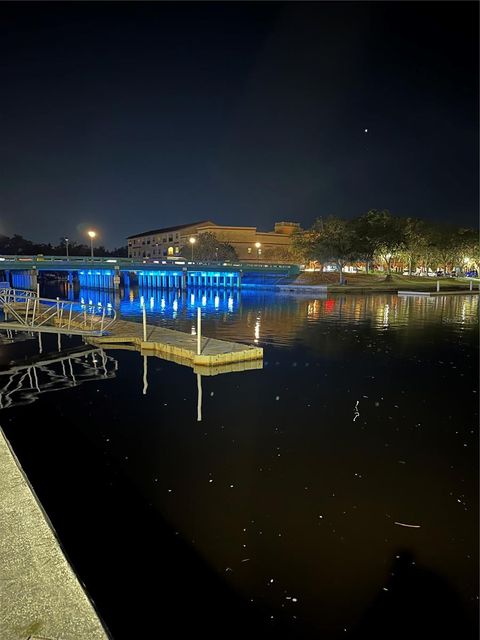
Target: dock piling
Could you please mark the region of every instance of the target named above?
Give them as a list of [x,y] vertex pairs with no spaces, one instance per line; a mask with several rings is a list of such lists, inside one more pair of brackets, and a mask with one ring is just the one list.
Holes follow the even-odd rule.
[[201,355],[201,307],[197,307],[197,355]]
[[147,340],[147,333],[146,314],[146,308],[145,303],[146,302],[142,301],[142,307],[143,327],[143,341],[146,342]]

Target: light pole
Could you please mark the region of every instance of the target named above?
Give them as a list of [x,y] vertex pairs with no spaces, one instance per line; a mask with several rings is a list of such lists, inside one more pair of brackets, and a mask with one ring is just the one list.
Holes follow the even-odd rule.
[[255,246],[257,250],[257,259],[258,261],[261,253],[261,243],[256,241]]
[[191,244],[191,260],[193,263],[193,253],[194,245],[196,241],[196,239],[195,237],[191,237],[190,236],[189,241]]
[[91,248],[91,258],[95,257],[94,256],[93,247],[93,240],[96,236],[96,232],[92,230],[89,230],[88,233],[89,238],[90,236]]
[[68,246],[69,240],[66,236],[64,239],[65,241],[66,251],[66,255],[67,259],[69,259]]

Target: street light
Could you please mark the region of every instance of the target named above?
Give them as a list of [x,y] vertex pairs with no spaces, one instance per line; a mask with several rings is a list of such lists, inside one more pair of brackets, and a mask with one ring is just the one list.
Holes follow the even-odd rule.
[[192,255],[191,260],[193,263],[193,251],[194,245],[196,241],[196,239],[195,237],[191,237],[190,236],[189,241],[191,243],[191,247]]
[[68,244],[69,240],[66,236],[64,239],[65,240],[66,252],[66,256],[68,260],[69,257],[68,248]]
[[93,240],[96,236],[97,235],[95,231],[91,230],[88,231],[88,236],[90,237],[91,245],[91,255],[92,259],[94,257],[93,248]]
[[261,252],[261,243],[256,241],[255,246],[257,250],[257,260],[259,259]]

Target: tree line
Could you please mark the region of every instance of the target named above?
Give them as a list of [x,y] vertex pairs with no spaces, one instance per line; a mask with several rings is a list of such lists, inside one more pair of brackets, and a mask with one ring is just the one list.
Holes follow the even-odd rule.
[[293,257],[303,262],[317,262],[321,270],[326,263],[335,263],[341,275],[344,266],[353,263],[364,263],[367,273],[373,265],[382,265],[390,277],[393,264],[407,271],[410,275],[418,270],[425,271],[442,269],[445,273],[455,270],[462,272],[467,268],[478,264],[480,258],[478,230],[446,224],[434,223],[415,218],[403,218],[394,216],[387,210],[372,209],[364,215],[348,220],[333,216],[317,219],[309,229],[300,231],[293,236],[291,252]]
[[[59,243],[56,245],[41,243],[35,243],[18,234],[15,234],[11,237],[0,235],[0,254],[7,255],[60,255],[65,256],[67,252],[67,244],[64,238],[60,238]],[[90,245],[75,242],[68,240],[68,254],[71,256],[89,256],[91,252]],[[105,256],[126,257],[128,253],[126,246],[113,249],[113,251],[108,251],[103,245],[93,247],[96,256]]]

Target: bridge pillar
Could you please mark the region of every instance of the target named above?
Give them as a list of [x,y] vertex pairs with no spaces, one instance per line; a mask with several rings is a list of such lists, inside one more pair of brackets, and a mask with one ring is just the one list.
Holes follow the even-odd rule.
[[36,268],[31,270],[20,270],[11,272],[11,283],[13,288],[26,289],[36,291],[38,278],[37,279],[38,274]]
[[113,287],[114,289],[118,289],[120,286],[120,270],[118,266],[116,266],[114,271],[113,282]]

